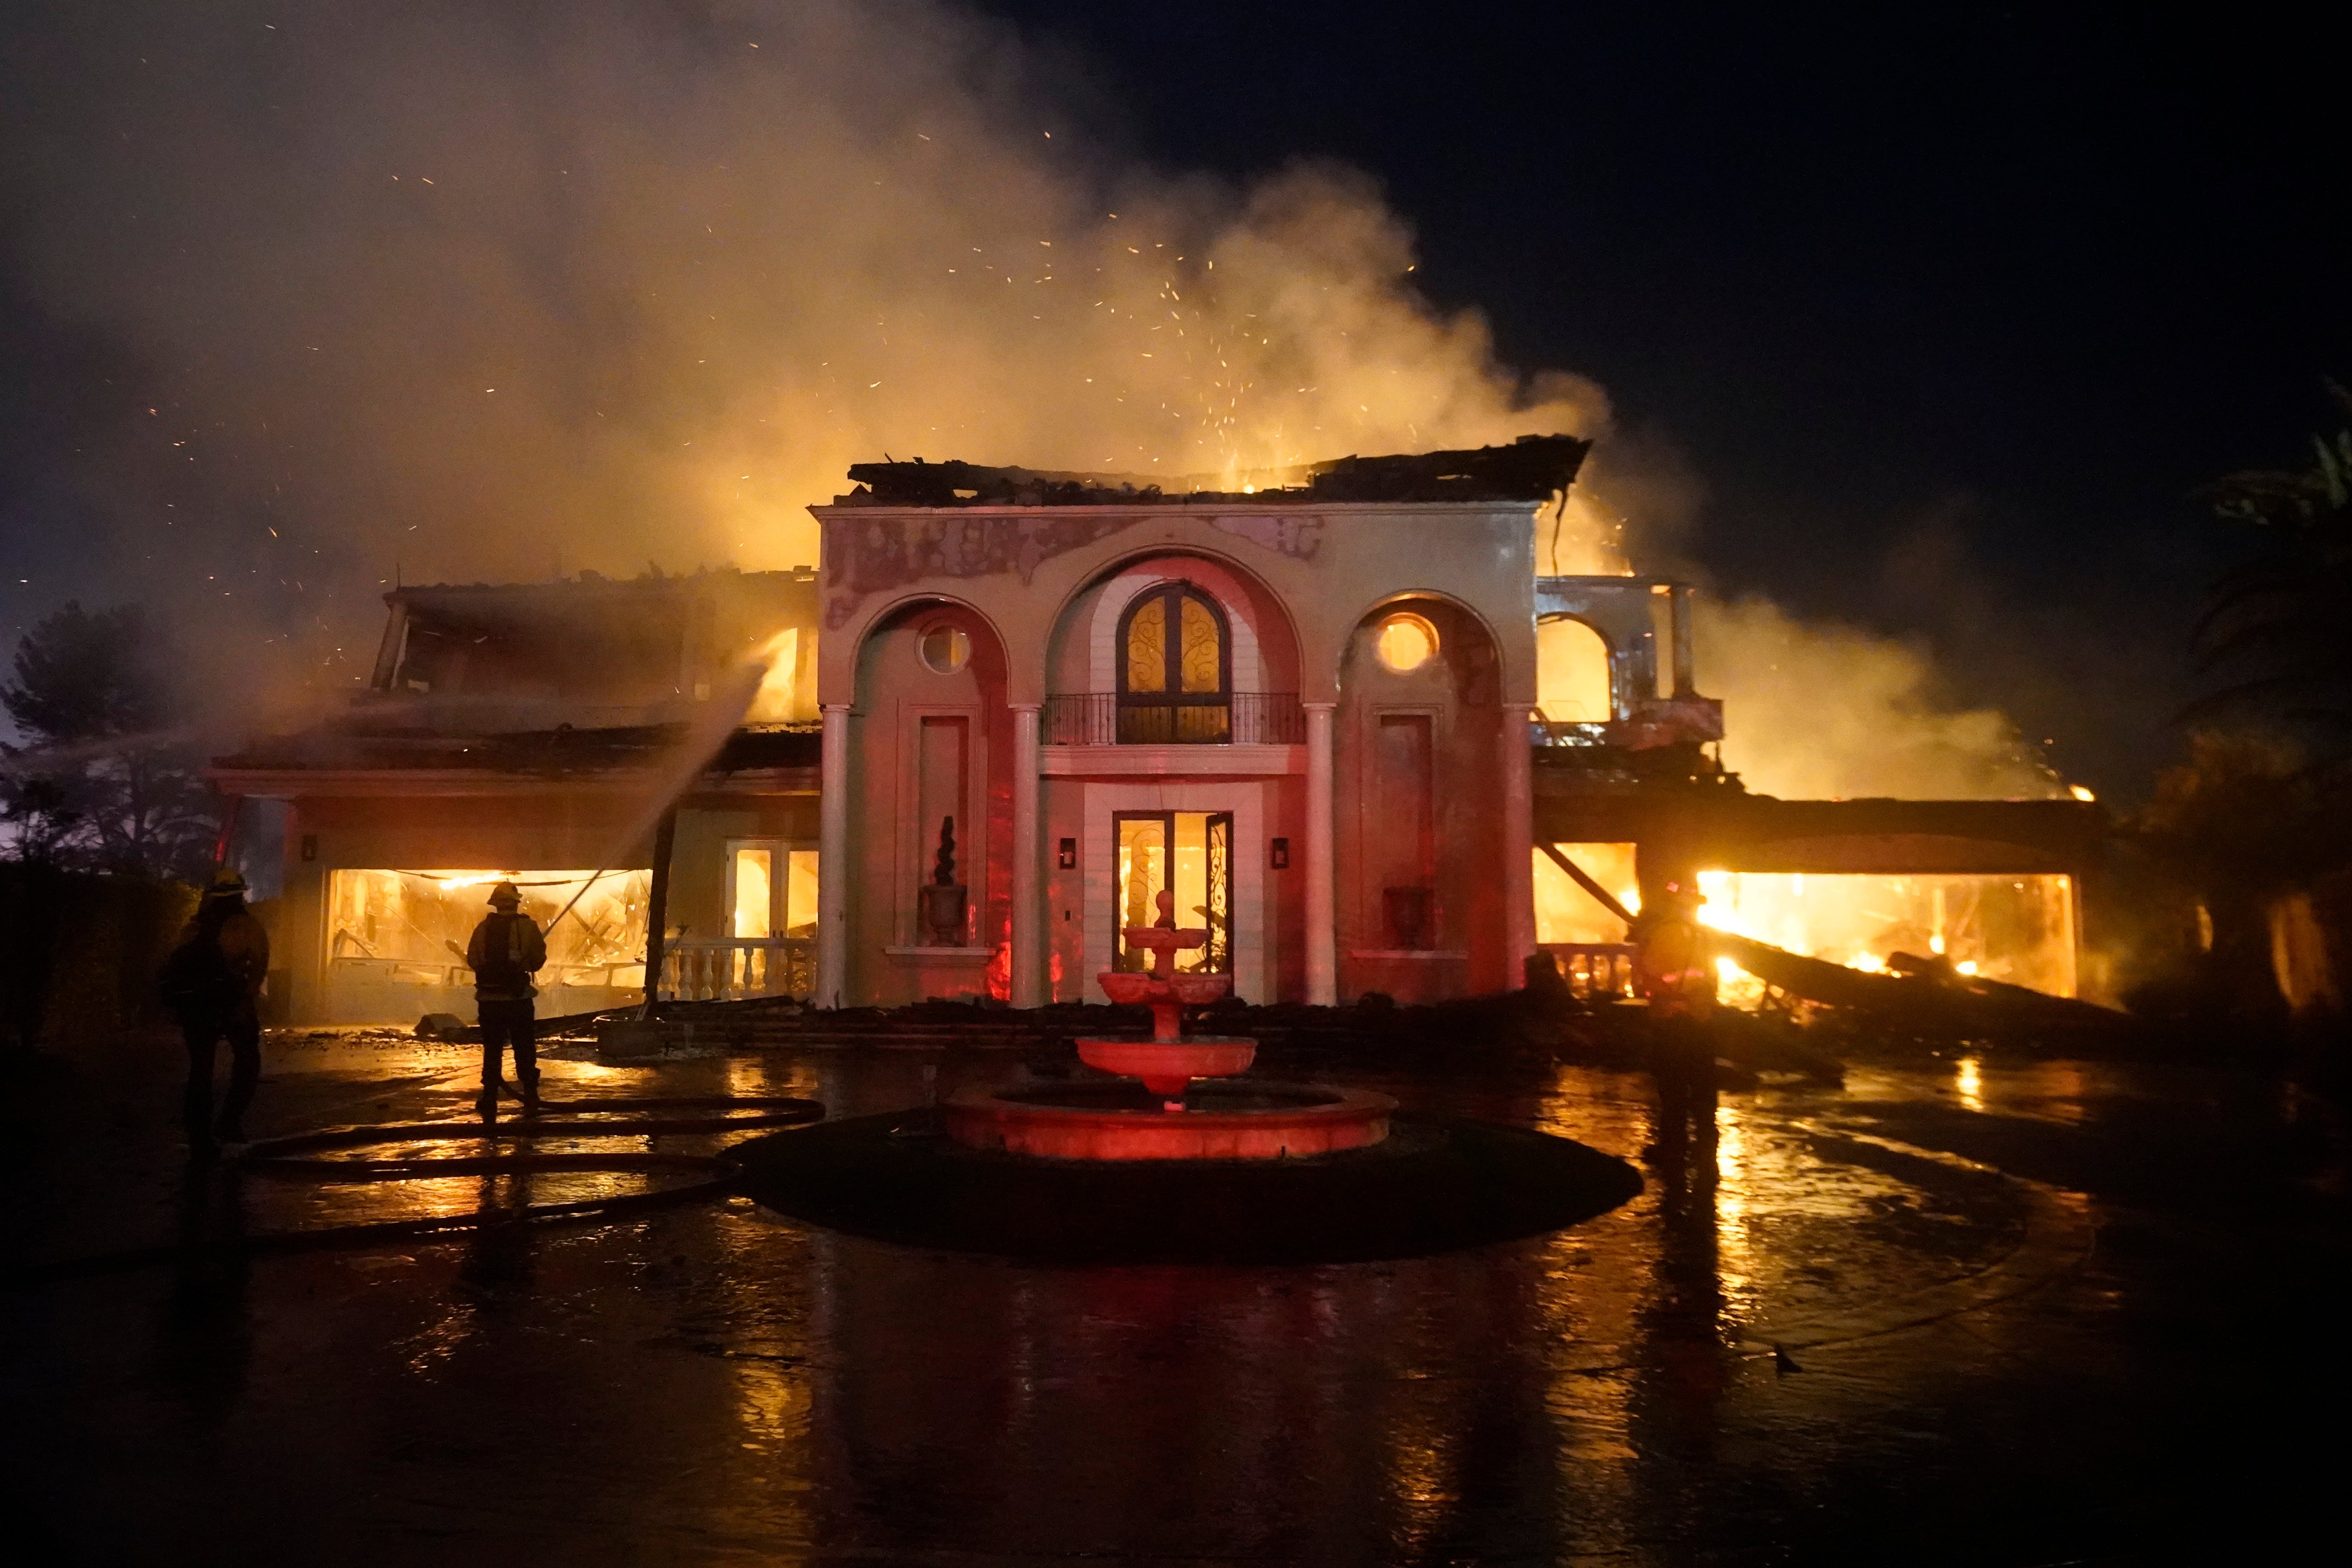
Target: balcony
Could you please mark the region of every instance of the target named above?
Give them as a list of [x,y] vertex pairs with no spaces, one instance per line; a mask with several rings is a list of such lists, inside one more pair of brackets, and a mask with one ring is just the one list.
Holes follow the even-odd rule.
[[1599,722],[1550,720],[1539,714],[1530,720],[1530,742],[1536,747],[1584,748],[1611,747],[1629,751],[1647,751],[1679,745],[1719,742],[1723,737],[1722,705],[1719,700],[1694,696],[1635,700],[1619,716]]
[[1305,741],[1304,715],[1297,693],[1234,693],[1206,701],[1199,698],[1165,701],[1111,692],[1050,695],[1044,704],[1041,742],[1047,746],[1299,745]]

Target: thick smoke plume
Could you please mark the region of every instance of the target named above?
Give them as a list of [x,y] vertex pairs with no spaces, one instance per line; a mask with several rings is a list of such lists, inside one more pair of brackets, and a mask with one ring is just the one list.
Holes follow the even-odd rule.
[[[1930,656],[1913,644],[1835,622],[1801,620],[1766,598],[1736,591],[1720,597],[1707,585],[1695,597],[1694,647],[1698,688],[1726,703],[1723,761],[1752,790],[1786,798],[2042,798],[2066,793],[2064,783],[2000,710],[1951,705]],[[1695,526],[1705,487],[1669,442],[1612,432],[1564,507],[1546,509],[1538,521],[1535,543],[1538,570],[1561,574],[1706,576],[1676,562],[1678,542]]]
[[2064,786],[1998,710],[1950,709],[1940,700],[1934,668],[1924,654],[1903,643],[1851,627],[1800,621],[1769,601],[1749,597],[1724,603],[1700,598],[1695,621],[1695,650],[1706,690],[1726,702],[1724,761],[1753,790],[1783,797],[2040,798],[2064,793]]
[[[368,666],[383,584],[733,563],[757,569],[814,560],[809,504],[833,496],[849,462],[888,455],[1150,473],[1235,473],[1345,454],[1478,445],[1533,431],[1608,435],[1606,397],[1586,380],[1502,366],[1478,316],[1438,310],[1413,289],[1412,235],[1364,175],[1304,164],[1243,184],[1143,169],[1116,154],[1084,73],[987,19],[934,0],[709,0],[707,4],[160,0],[33,14],[5,56],[15,286],[66,342],[84,406],[55,486],[8,500],[17,622],[67,597],[150,600],[212,653],[189,667],[215,692],[299,697],[350,688]],[[1682,510],[1686,480],[1624,439],[1603,444],[1546,567],[1595,570]],[[1948,791],[1982,763],[1990,728],[1966,714],[1893,761],[1865,724],[1845,743],[1814,742],[1803,774],[1748,764],[1790,792]],[[1748,746],[1780,712],[1746,636],[1801,643],[1801,631],[1751,605],[1716,618],[1707,668]],[[1832,639],[1797,691],[1853,676],[1901,707],[1907,668]]]
[[1596,432],[1605,400],[1572,376],[1525,380],[1497,365],[1479,319],[1434,311],[1412,289],[1411,236],[1366,178],[1340,168],[1292,167],[1245,188],[1124,167],[1005,29],[928,0],[865,3],[182,4],[60,10],[52,25],[70,40],[22,70],[29,171],[16,193],[43,303],[131,351],[115,448],[90,464],[113,570],[206,580],[268,603],[384,579],[504,578],[725,561],[762,568],[814,560],[809,504],[836,493],[847,463],[892,454],[1167,474],[1262,468],[1342,454],[1506,440],[1525,430]]

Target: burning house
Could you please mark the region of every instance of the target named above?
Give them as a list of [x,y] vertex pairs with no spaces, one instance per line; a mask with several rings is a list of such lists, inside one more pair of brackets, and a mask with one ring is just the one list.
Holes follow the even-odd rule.
[[[814,572],[607,579],[590,574],[545,584],[404,587],[386,595],[390,612],[369,690],[335,720],[293,735],[263,738],[212,770],[226,795],[282,802],[284,879],[275,917],[281,964],[270,989],[283,1015],[302,1021],[407,1021],[435,1010],[472,1016],[471,980],[461,955],[490,881],[516,880],[527,911],[549,927],[541,1014],[589,1012],[642,997],[649,913],[662,904],[668,989],[711,992],[807,989],[815,900]],[[670,844],[656,875],[656,839]]]
[[1190,963],[1230,973],[1243,1000],[1339,1003],[1373,992],[1415,1001],[1507,988],[1540,944],[1567,960],[1581,988],[1621,985],[1624,914],[1665,879],[1698,879],[1717,922],[1758,942],[1868,970],[1910,952],[2056,994],[2074,994],[2080,877],[2102,831],[2096,807],[2056,802],[1787,802],[1748,794],[1717,761],[1723,710],[1696,690],[1687,586],[1639,577],[1538,577],[1538,515],[1573,482],[1585,443],[1533,437],[1508,447],[1339,462],[1217,489],[916,460],[856,466],[851,491],[819,508],[823,570],[395,590],[371,690],[339,720],[218,763],[225,792],[285,803],[284,1006],[297,1019],[373,1021],[470,1009],[459,949],[487,879],[511,878],[551,934],[542,1013],[588,1011],[639,999],[651,945],[664,996],[796,995],[832,1006],[988,995],[1017,1006],[1098,998],[1092,975],[1142,962],[1119,938],[1172,891],[1181,920],[1212,933]]
[[[2105,813],[2086,798],[2032,800],[1785,800],[1748,792],[1705,752],[1724,733],[1722,707],[1695,692],[1689,588],[1635,576],[1538,578],[1536,606],[1539,698],[1532,721],[1536,904],[1539,941],[1560,958],[1580,990],[1597,969],[1612,984],[1622,976],[1624,918],[1667,882],[1695,883],[1706,900],[1701,919],[1737,940],[1725,947],[1769,961],[1762,947],[1882,975],[1911,960],[1950,965],[1953,974],[2071,998],[2079,994],[2083,885],[2107,832]],[[1755,1000],[1764,982],[1727,959],[1727,997]]]

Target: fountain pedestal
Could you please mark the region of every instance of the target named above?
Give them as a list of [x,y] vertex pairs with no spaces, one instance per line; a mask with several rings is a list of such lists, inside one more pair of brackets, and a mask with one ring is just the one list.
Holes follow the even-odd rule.
[[1126,928],[1127,945],[1153,952],[1153,968],[1147,973],[1103,972],[1096,979],[1112,1003],[1147,1005],[1153,1017],[1153,1034],[1149,1041],[1118,1037],[1085,1037],[1075,1042],[1081,1060],[1106,1072],[1141,1079],[1148,1090],[1162,1097],[1165,1112],[1182,1113],[1191,1079],[1233,1076],[1246,1070],[1255,1060],[1255,1040],[1234,1037],[1182,1037],[1181,1008],[1211,1004],[1231,994],[1231,976],[1220,973],[1177,973],[1173,967],[1175,952],[1206,946],[1207,930],[1174,928],[1171,893],[1159,894],[1162,921],[1153,926]]

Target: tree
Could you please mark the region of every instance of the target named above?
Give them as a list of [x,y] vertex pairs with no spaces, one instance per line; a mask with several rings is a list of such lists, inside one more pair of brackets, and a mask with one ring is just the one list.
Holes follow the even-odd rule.
[[60,780],[39,773],[16,771],[16,749],[0,746],[8,754],[0,770],[0,824],[5,824],[13,858],[33,864],[53,867],[69,858],[74,842],[84,824],[81,815],[72,805],[70,792]]
[[170,724],[164,646],[142,608],[130,605],[93,614],[71,602],[39,623],[17,646],[12,680],[0,689],[0,700],[26,744],[0,746],[6,775],[0,804],[16,857],[58,864],[158,875],[201,875],[205,869],[218,816],[217,799],[200,775],[201,759],[186,731]]
[[2188,762],[2165,773],[2136,825],[2139,839],[2200,903],[2210,923],[2209,977],[2242,1005],[2273,1009],[2281,998],[2273,976],[2278,916],[2294,903],[2323,905],[2323,941],[2339,964],[2352,946],[2329,910],[2352,862],[2352,395],[2330,384],[2346,426],[2313,441],[2314,463],[2304,470],[2249,470],[2231,475],[2203,492],[2221,518],[2262,531],[2259,553],[2214,584],[2191,639],[2198,673],[2217,684],[2180,717],[2190,741]]
[[2222,683],[2183,715],[2190,728],[2253,728],[2296,742],[2309,765],[2324,767],[2352,753],[2352,395],[2332,383],[2328,388],[2347,417],[2347,426],[2313,441],[2315,461],[2307,470],[2247,470],[2224,479],[2204,493],[2221,517],[2267,531],[2266,546],[2257,557],[2215,584],[2192,638],[2200,673]]

